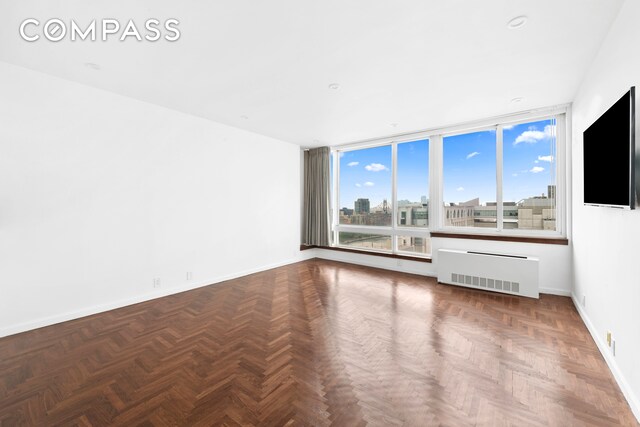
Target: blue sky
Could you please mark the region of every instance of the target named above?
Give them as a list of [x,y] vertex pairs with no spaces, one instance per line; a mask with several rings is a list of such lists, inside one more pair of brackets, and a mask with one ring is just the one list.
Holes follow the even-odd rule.
[[[547,185],[556,182],[552,172],[555,168],[554,150],[555,146],[555,126],[551,120],[546,120],[504,127],[503,133],[504,164],[503,177],[504,201],[517,201],[547,192]],[[496,200],[496,163],[495,130],[445,137],[443,152],[444,174],[443,190],[444,201],[457,203],[479,197],[482,204]],[[356,198],[369,198],[372,207],[380,204],[385,198],[391,203],[391,145],[344,152],[340,158],[340,207],[353,208]],[[420,197],[428,194],[428,174],[429,154],[428,139],[398,144],[398,200],[420,201]]]
[[340,164],[340,207],[354,208],[354,201],[359,198],[368,198],[372,208],[380,203],[386,198],[390,203],[391,199],[391,145],[341,153]]
[[[340,207],[354,208],[354,201],[358,198],[369,198],[372,207],[379,205],[386,198],[391,204],[391,182],[392,178],[391,169],[391,146],[382,146],[368,149],[344,152],[340,160],[341,185],[340,190]],[[408,200],[414,202],[420,202],[422,196],[428,195],[429,181],[429,152],[428,139],[398,144],[398,200]]]
[[428,168],[423,166],[429,164],[429,140],[421,140],[419,141],[409,142],[398,144],[398,150],[397,157],[398,166],[397,181],[398,179],[397,196],[398,200],[408,200],[412,202],[421,202],[421,196],[428,196],[429,192],[429,172]]
[[544,120],[515,126],[511,129],[504,129],[503,134],[503,201],[518,201],[522,199],[547,193],[547,186],[556,183],[555,170],[556,166],[555,151],[555,120]]
[[[555,179],[552,173],[555,169],[554,149],[555,145],[555,126],[552,119],[509,126],[503,128],[503,200],[516,202],[529,197],[547,193],[547,185],[554,183]],[[474,133],[445,137],[443,142],[444,184],[444,201],[458,203],[479,197],[482,204],[496,200],[496,164],[495,131],[483,131]]]

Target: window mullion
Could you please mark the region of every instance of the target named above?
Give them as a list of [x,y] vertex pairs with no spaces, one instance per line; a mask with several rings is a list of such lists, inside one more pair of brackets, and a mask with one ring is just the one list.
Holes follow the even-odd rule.
[[397,201],[397,142],[393,142],[392,145],[392,201],[391,205],[392,209],[392,252],[397,253],[398,251],[396,234],[396,230],[398,221],[397,214],[398,216]]
[[444,207],[442,197],[443,188],[442,161],[442,137],[439,135],[430,138],[430,177],[429,200],[429,230],[437,230],[442,229],[443,225]]
[[504,212],[503,205],[503,187],[502,189],[503,181],[503,126],[498,124],[496,131],[496,179],[497,187],[496,185],[497,192],[496,199],[496,222],[497,220],[496,229],[500,232],[503,228],[503,216]]
[[552,153],[555,167],[555,180],[556,190],[555,197],[556,219],[556,230],[562,234],[567,235],[568,225],[566,221],[568,216],[567,211],[570,207],[565,193],[567,189],[566,173],[566,168],[567,164],[565,156],[567,147],[566,137],[567,137],[567,115],[557,115],[553,117],[556,127],[555,137],[556,141],[555,151]]

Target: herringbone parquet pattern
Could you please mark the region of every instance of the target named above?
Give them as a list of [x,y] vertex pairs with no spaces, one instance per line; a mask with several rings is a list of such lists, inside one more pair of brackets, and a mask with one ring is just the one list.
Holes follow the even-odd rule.
[[509,426],[638,425],[569,298],[546,296],[537,301],[436,284],[433,279],[320,260],[311,260],[180,294],[33,331],[0,340],[0,425],[104,426],[323,425]]

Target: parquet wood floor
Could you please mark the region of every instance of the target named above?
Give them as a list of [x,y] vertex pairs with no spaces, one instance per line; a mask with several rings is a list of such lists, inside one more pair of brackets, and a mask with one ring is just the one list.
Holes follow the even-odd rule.
[[516,426],[637,425],[632,413],[569,298],[543,295],[539,301],[437,284],[434,279],[315,259],[128,307],[0,339],[0,425],[5,426],[94,426],[325,425],[348,426],[381,425]]

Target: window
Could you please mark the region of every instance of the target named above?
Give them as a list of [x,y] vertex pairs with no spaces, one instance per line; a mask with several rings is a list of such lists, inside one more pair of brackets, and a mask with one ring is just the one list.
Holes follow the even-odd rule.
[[457,228],[484,228],[520,232],[532,230],[557,231],[556,169],[557,119],[553,117],[547,119],[506,124],[481,131],[443,137],[443,226]]
[[556,230],[556,119],[550,119],[502,127],[503,128],[503,229],[532,230]]
[[363,148],[335,148],[332,155],[333,205],[333,228],[335,245],[371,251],[427,256],[431,254],[430,230],[484,234],[498,233],[517,236],[540,235],[558,236],[564,233],[564,207],[560,195],[564,194],[563,163],[565,110],[559,108],[552,114],[529,113],[511,117],[509,121],[488,125],[489,121],[465,132],[443,129],[417,134],[411,139],[385,141]]
[[397,238],[398,252],[405,253],[422,254],[422,255],[431,253],[430,238],[424,237],[398,236]]
[[443,137],[443,194],[445,217],[445,226],[496,228],[496,133],[494,129],[483,131]]
[[391,192],[392,176],[391,168],[392,162],[392,147],[390,145],[350,151],[340,153],[340,178],[339,182],[340,208],[339,223],[344,224],[374,226],[390,226],[392,221],[391,202],[392,190]]
[[427,227],[429,218],[428,211],[429,169],[429,140],[412,141],[397,144],[397,217],[399,226],[416,227]]
[[370,233],[363,233],[341,232],[339,234],[339,239],[340,245],[357,248],[370,249],[377,249],[387,251],[391,251],[391,237],[387,235],[383,235]]
[[339,200],[340,209],[333,217],[338,246],[393,253],[404,253],[414,255],[429,255],[431,250],[428,230],[429,218],[429,139],[422,139],[413,141],[393,142],[370,148],[334,151],[334,159],[339,159],[337,170],[332,174],[337,182],[335,199]]

